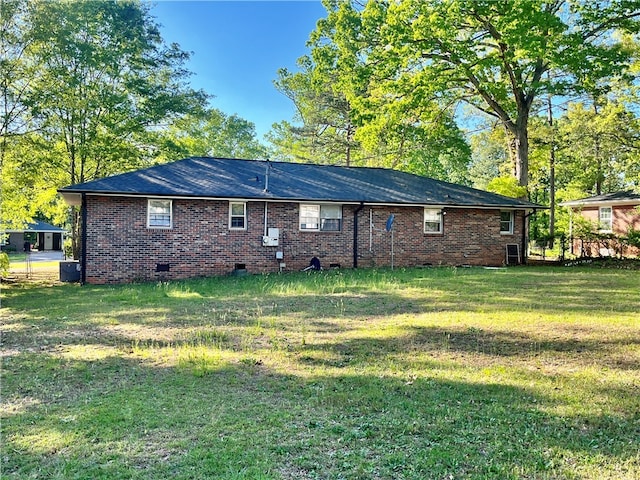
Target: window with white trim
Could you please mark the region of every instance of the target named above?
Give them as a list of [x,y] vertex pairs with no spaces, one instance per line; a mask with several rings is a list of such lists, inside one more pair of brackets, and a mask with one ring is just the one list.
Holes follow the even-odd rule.
[[148,199],[147,218],[147,228],[172,228],[172,200]]
[[599,207],[598,218],[599,230],[603,232],[612,232],[612,207]]
[[500,234],[513,234],[514,218],[514,211],[500,211]]
[[246,230],[247,226],[246,211],[246,203],[242,202],[229,202],[229,228],[233,230]]
[[424,208],[424,233],[431,234],[437,234],[442,233],[443,229],[442,221],[443,219],[442,210],[440,209]]
[[300,204],[300,230],[311,231],[340,231],[342,223],[342,206],[329,204]]

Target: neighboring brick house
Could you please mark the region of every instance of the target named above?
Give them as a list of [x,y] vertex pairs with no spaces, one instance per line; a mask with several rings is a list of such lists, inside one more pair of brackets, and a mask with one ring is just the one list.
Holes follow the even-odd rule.
[[[590,222],[599,233],[608,234],[624,237],[632,230],[640,230],[640,194],[632,191],[624,191],[594,196],[577,200],[563,202],[559,205],[569,208],[572,217],[570,236],[572,240],[573,253],[583,256],[611,255],[615,253],[595,242],[589,242],[585,243],[583,239],[576,237],[573,226],[575,215],[579,215]],[[635,255],[640,255],[640,250],[632,247],[627,247],[626,254]]]
[[175,162],[63,188],[59,191],[68,203],[82,206],[86,222],[83,231],[82,277],[87,283],[119,283],[140,280],[173,279],[226,274],[236,270],[257,273],[299,270],[308,266],[312,257],[318,257],[323,268],[333,267],[441,265],[477,265],[498,266],[507,263],[507,245],[515,255],[508,263],[521,261],[528,213],[543,207],[531,203],[445,182],[387,169],[348,167],[216,158],[189,158]]

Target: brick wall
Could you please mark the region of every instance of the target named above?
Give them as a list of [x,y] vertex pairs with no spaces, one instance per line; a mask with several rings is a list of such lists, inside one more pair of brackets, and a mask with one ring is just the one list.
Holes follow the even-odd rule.
[[[631,229],[640,230],[640,215],[637,211],[637,206],[633,205],[620,205],[612,207],[612,233],[619,236],[625,236]],[[600,255],[607,256],[612,255],[611,249],[605,245],[597,242],[589,243],[585,243],[583,239],[573,239],[573,253],[577,255],[583,255],[595,257]],[[586,206],[576,213],[596,225],[598,225],[599,217],[599,207],[595,206]],[[640,249],[628,245],[623,252],[625,256],[640,256]]]
[[[340,232],[311,232],[299,230],[299,207],[297,203],[268,203],[267,227],[281,229],[278,247],[262,247],[262,236],[264,232],[264,202],[247,202],[247,230],[229,230],[228,201],[173,199],[173,229],[147,229],[147,198],[87,196],[87,254],[86,279],[88,283],[122,283],[140,280],[162,280],[228,274],[239,264],[244,264],[249,273],[278,272],[281,261],[286,264],[285,271],[299,270],[307,266],[313,256],[317,256],[325,269],[334,263],[347,268],[353,267],[353,226],[355,206],[343,206],[343,224]],[[419,207],[365,207],[358,214],[358,267],[385,266],[391,265],[391,234],[384,230],[386,220],[392,212],[395,216],[393,242],[394,266],[439,265],[503,265],[505,258],[505,244],[522,244],[522,212],[516,212],[513,235],[500,235],[500,214],[498,210],[469,209],[445,209],[443,234],[423,234],[423,209]],[[169,265],[169,271],[156,271],[158,264]],[[283,252],[283,260],[276,259],[276,252]]]
[[[612,230],[615,235],[624,235],[632,228],[640,231],[640,215],[637,213],[636,206],[630,205],[624,206],[612,206]],[[586,206],[580,211],[578,213],[588,220],[596,225],[598,224],[599,214],[599,207]]]

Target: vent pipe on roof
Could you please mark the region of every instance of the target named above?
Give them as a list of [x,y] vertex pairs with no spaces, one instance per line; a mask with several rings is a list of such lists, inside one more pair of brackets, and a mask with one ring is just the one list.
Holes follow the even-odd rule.
[[271,165],[269,159],[266,159],[265,178],[265,182],[264,193],[268,193],[269,191],[269,178],[271,167]]

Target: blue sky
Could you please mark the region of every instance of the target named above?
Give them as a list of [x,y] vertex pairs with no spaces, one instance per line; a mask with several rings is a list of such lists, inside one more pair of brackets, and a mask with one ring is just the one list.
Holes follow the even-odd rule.
[[273,123],[293,119],[294,109],[292,102],[273,87],[278,68],[296,69],[296,59],[308,52],[306,43],[318,20],[327,15],[319,0],[279,1],[155,1],[150,12],[161,26],[162,35],[166,43],[178,43],[183,50],[193,52],[188,67],[194,74],[191,78],[192,86],[215,96],[211,105],[227,114],[235,114],[254,123],[259,138],[269,131]]

